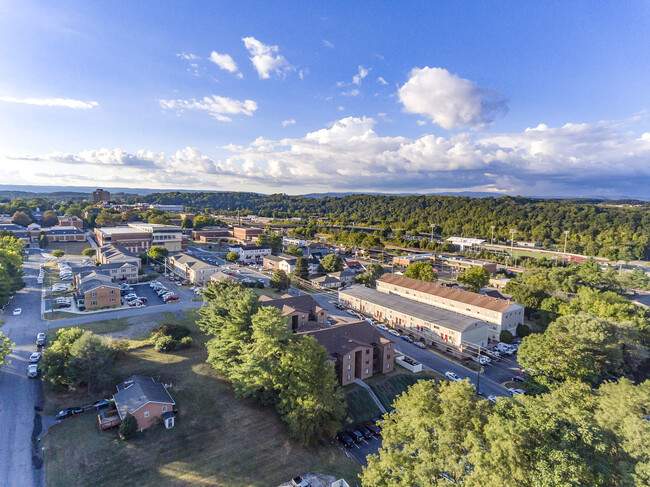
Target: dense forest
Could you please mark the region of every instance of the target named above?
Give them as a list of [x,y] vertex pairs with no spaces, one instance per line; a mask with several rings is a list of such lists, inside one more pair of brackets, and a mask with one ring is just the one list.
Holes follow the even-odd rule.
[[[355,224],[430,232],[432,223],[436,233],[445,236],[457,236],[491,238],[491,226],[495,225],[494,238],[504,244],[510,237],[509,229],[517,229],[516,239],[536,241],[548,248],[564,244],[564,230],[570,231],[567,250],[613,259],[630,260],[648,258],[650,251],[650,205],[636,201],[616,202],[597,200],[547,200],[517,197],[479,198],[444,196],[403,196],[357,195],[338,197],[311,198],[278,194],[268,196],[252,193],[225,192],[221,193],[156,193],[143,197],[130,198],[132,202],[146,202],[162,204],[182,204],[195,211],[237,212],[277,218],[294,217],[313,217],[328,218],[334,224]],[[630,204],[636,206],[614,206],[614,204]]]

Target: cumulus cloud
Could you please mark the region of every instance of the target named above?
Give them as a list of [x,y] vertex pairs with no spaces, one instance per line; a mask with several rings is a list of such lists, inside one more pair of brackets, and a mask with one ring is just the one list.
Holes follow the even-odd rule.
[[[650,133],[632,134],[627,125],[616,122],[603,122],[595,124],[567,124],[558,127],[538,126],[519,132],[478,137],[471,131],[444,136],[428,133],[416,138],[382,135],[376,132],[377,123],[373,118],[347,117],[336,121],[326,127],[306,133],[303,137],[273,140],[260,137],[245,145],[228,144],[224,157],[218,159],[202,153],[198,148],[186,147],[166,157],[164,153],[142,150],[132,153],[119,149],[102,149],[71,153],[53,153],[42,156],[19,155],[6,158],[30,161],[16,166],[30,168],[41,163],[49,171],[54,162],[65,170],[64,165],[74,166],[76,171],[103,177],[124,178],[128,176],[141,185],[145,182],[155,187],[199,188],[224,186],[228,187],[302,190],[312,188],[364,191],[417,192],[466,190],[528,195],[623,196],[647,197],[647,186],[650,182]],[[39,171],[26,169],[32,175]]]
[[388,85],[388,82],[381,76],[377,78],[377,82],[383,85]]
[[361,94],[360,90],[358,88],[354,88],[349,90],[341,92],[341,95],[346,96],[355,97]]
[[236,73],[238,70],[238,66],[230,55],[226,54],[220,54],[213,50],[210,55],[209,60],[218,65],[221,69],[229,71],[231,73]]
[[427,124],[427,122],[423,120],[418,120],[416,123],[418,124],[416,125],[423,126]]
[[182,52],[175,55],[178,57],[184,60],[191,61],[197,60],[201,58],[195,54]]
[[297,122],[293,119],[288,119],[290,120],[285,120],[281,122],[282,126],[282,127],[286,127],[290,125],[294,124]]
[[484,128],[493,122],[496,116],[507,113],[507,99],[502,95],[494,91],[479,86],[474,82],[450,73],[445,69],[425,67],[412,69],[409,79],[398,91],[399,99],[403,105],[406,112],[422,115],[430,119],[441,127],[447,130],[460,127],[466,127],[472,129]]
[[271,45],[267,45],[252,37],[246,37],[242,39],[246,48],[251,55],[250,59],[258,73],[259,79],[269,79],[272,72],[282,77],[289,71],[294,69],[283,56],[278,54],[279,46]]
[[252,100],[241,101],[216,95],[212,95],[199,100],[195,99],[185,100],[181,99],[173,100],[168,100],[162,99],[158,101],[163,109],[192,110],[202,110],[206,111],[214,118],[219,121],[228,122],[233,120],[227,115],[236,115],[243,114],[251,117],[257,109],[257,103]]
[[66,98],[27,98],[23,99],[7,96],[0,97],[0,101],[23,104],[51,107],[61,107],[85,110],[94,108],[99,106],[99,102],[93,101],[87,102],[79,100]]
[[353,84],[360,86],[363,79],[368,76],[370,70],[365,68],[362,66],[358,66],[358,72],[357,74],[353,76]]

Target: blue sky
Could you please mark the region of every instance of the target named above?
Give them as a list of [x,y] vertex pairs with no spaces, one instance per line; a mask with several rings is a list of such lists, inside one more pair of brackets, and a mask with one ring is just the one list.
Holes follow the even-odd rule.
[[327,2],[8,2],[0,3],[0,163],[6,184],[32,184],[302,193],[334,191],[412,192],[471,191],[542,196],[629,196],[650,198],[650,121],[650,71],[650,2]]

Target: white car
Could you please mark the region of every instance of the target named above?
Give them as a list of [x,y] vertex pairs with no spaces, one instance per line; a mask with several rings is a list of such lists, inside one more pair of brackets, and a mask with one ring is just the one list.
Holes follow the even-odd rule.
[[34,352],[30,355],[29,360],[30,363],[35,363],[39,362],[42,356],[41,352]]
[[357,316],[356,312],[350,309],[349,309],[345,311],[347,312],[347,313],[353,316]]
[[426,349],[426,345],[424,343],[420,342],[416,342],[414,343],[418,348],[425,349]]
[[377,324],[376,327],[381,330],[386,331],[388,331],[388,329],[385,325],[381,324]]
[[22,308],[15,308],[13,311],[13,316],[19,316],[22,312]]
[[494,403],[498,402],[497,401],[497,396],[491,395],[486,398],[491,402]]
[[38,375],[38,365],[36,364],[29,364],[27,368],[27,374],[29,378],[36,378]]
[[509,388],[508,391],[512,396],[523,395],[525,395],[526,394],[524,390],[523,389],[515,388]]
[[396,337],[401,337],[400,333],[395,330],[392,329],[388,331],[388,333]]
[[452,372],[449,371],[445,373],[445,377],[451,381],[456,382],[460,382],[462,379],[456,374]]

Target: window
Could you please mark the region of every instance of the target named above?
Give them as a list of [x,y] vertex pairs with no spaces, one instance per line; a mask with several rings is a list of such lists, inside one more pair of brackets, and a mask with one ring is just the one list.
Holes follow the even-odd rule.
[[387,359],[390,359],[390,356],[392,355],[388,354],[387,353],[387,357],[386,355]]
[[388,344],[387,347],[388,350],[392,349],[391,348],[391,344]]
[[110,290],[110,293],[108,294],[113,295],[115,294],[115,290],[111,289],[113,290]]
[[97,301],[91,301],[91,306],[95,306],[97,305]]
[[366,349],[366,354],[369,354],[370,352],[370,350],[368,349]]
[[387,363],[386,366],[387,369],[391,368],[390,367],[390,363]]
[[369,373],[369,369],[365,369],[365,374],[367,375]]
[[98,294],[94,291],[92,292],[91,293],[91,297],[96,297],[97,295]]
[[351,366],[352,365],[348,364],[346,370],[351,370]]
[[145,411],[144,413],[144,417],[147,418],[149,417],[149,411]]
[[348,381],[351,380],[351,376],[349,375],[347,375],[347,379]]
[[349,354],[348,353],[347,359],[350,360],[351,359],[351,355]]
[[162,406],[162,411],[163,413],[167,412],[167,406]]
[[115,298],[111,298],[110,301],[111,302],[115,302]]

